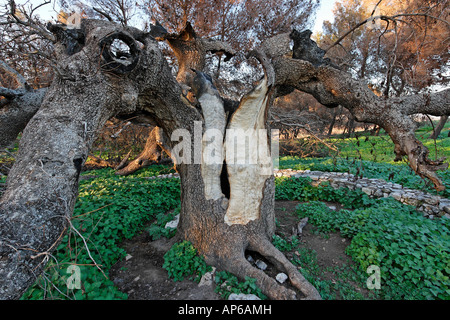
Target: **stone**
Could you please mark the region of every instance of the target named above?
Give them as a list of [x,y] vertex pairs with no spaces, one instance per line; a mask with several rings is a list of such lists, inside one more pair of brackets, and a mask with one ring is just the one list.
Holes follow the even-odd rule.
[[168,229],[166,228],[171,228],[176,229],[178,225],[179,221],[180,214],[179,216],[179,214],[175,216],[174,220],[170,221],[171,222],[166,223],[165,228]]
[[241,293],[239,294],[233,293],[229,295],[228,300],[261,300],[260,298],[253,294],[245,294]]
[[297,228],[298,230],[298,234],[302,234],[302,232],[303,228],[307,225],[308,221],[308,217],[304,217],[306,218],[301,219],[299,223],[298,224]]
[[259,269],[264,271],[267,267],[267,264],[260,260],[257,260],[255,264],[256,264],[256,265]]
[[374,196],[377,197],[383,197],[383,193],[381,189],[377,189],[374,193]]
[[437,205],[439,202],[439,197],[431,196],[427,197],[423,197],[425,202],[428,204],[433,205]]
[[279,273],[278,275],[277,273],[276,280],[280,283],[284,283],[288,278],[288,276],[287,275],[283,273]]
[[205,273],[202,277],[198,285],[199,287],[206,286],[211,286],[214,282],[214,276],[216,269],[215,267],[212,267],[212,271]]
[[421,203],[420,202],[418,199],[409,197],[403,196],[403,198],[402,198],[404,203],[414,206],[417,206]]
[[390,194],[390,196],[399,201],[401,200],[402,196],[402,194],[398,192],[394,192]]

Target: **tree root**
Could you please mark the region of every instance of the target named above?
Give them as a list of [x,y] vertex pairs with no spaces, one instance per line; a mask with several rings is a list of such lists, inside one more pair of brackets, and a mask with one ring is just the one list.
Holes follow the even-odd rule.
[[285,255],[278,250],[271,242],[266,239],[257,239],[256,241],[252,241],[251,246],[254,250],[258,252],[265,257],[279,269],[286,272],[292,285],[298,289],[299,289],[301,293],[306,297],[301,300],[321,300],[321,296],[315,287],[311,285],[292,263],[287,259]]
[[292,290],[285,287],[277,283],[276,280],[270,277],[261,270],[254,267],[242,256],[242,258],[237,260],[229,261],[226,266],[225,269],[233,274],[239,278],[243,279],[246,277],[250,277],[256,279],[256,284],[261,290],[261,291],[271,299],[276,300],[292,300],[296,299],[296,293]]
[[278,300],[322,300],[318,290],[312,286],[286,257],[267,240],[258,239],[257,241],[251,243],[250,249],[256,251],[267,258],[280,270],[286,272],[292,285],[299,290],[303,296],[299,296],[297,292],[280,284],[261,270],[252,266],[245,258],[244,253],[235,259],[228,259],[223,265],[224,269],[232,273],[242,279],[249,277],[256,279],[256,284],[269,299]]

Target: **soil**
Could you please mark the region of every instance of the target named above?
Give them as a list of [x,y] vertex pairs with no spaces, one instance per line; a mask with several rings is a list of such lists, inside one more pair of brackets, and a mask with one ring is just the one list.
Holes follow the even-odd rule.
[[[215,285],[200,286],[195,281],[185,280],[176,282],[169,278],[166,270],[162,268],[164,255],[174,243],[174,239],[162,238],[153,242],[145,230],[139,235],[123,242],[122,246],[128,254],[126,258],[113,266],[110,270],[110,278],[122,292],[128,293],[128,300],[223,300],[215,291]],[[300,237],[301,243],[300,247],[314,249],[317,253],[317,262],[320,268],[324,270],[328,267],[340,266],[351,263],[344,250],[349,244],[349,240],[342,237],[337,233],[332,233],[325,237],[314,231],[314,226],[306,224]],[[293,201],[276,201],[275,210],[278,225],[275,233],[286,239],[292,235],[292,228],[298,224],[299,218],[292,215],[296,206],[301,202]],[[278,272],[273,265],[263,258],[255,253],[245,253],[252,255],[253,260],[262,259],[269,267],[264,271],[271,276],[275,277]],[[330,272],[324,271],[323,278],[333,281],[336,276]],[[299,252],[285,252],[286,256],[290,258]],[[339,204],[327,203],[339,209]],[[365,290],[358,287],[357,290]]]

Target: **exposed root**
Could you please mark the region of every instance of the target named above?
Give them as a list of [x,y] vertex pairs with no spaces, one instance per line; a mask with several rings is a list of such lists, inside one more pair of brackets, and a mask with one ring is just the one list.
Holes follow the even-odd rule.
[[276,248],[266,239],[258,239],[251,243],[251,247],[262,255],[264,256],[278,268],[286,272],[292,285],[301,291],[305,296],[304,300],[321,300],[321,296],[315,287],[311,285],[291,262]]
[[226,270],[234,274],[239,278],[243,279],[246,277],[250,277],[256,279],[256,284],[261,290],[261,291],[271,299],[276,300],[296,300],[296,293],[292,290],[285,287],[277,283],[275,279],[271,278],[262,271],[254,267],[242,256],[242,258],[237,260],[227,262]]

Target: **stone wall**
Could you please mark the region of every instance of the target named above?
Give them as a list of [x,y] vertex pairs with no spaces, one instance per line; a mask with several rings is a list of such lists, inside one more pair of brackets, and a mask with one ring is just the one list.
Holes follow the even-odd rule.
[[360,178],[348,173],[327,172],[304,170],[298,170],[286,169],[274,171],[276,177],[286,176],[291,177],[308,177],[312,179],[312,184],[316,186],[322,182],[328,181],[333,188],[340,188],[344,187],[352,190],[356,189],[360,189],[365,193],[374,198],[388,197],[392,197],[405,204],[414,206],[426,216],[432,219],[436,217],[443,217],[450,218],[450,199],[417,190],[405,188],[401,185],[390,182],[380,179],[376,179]]

